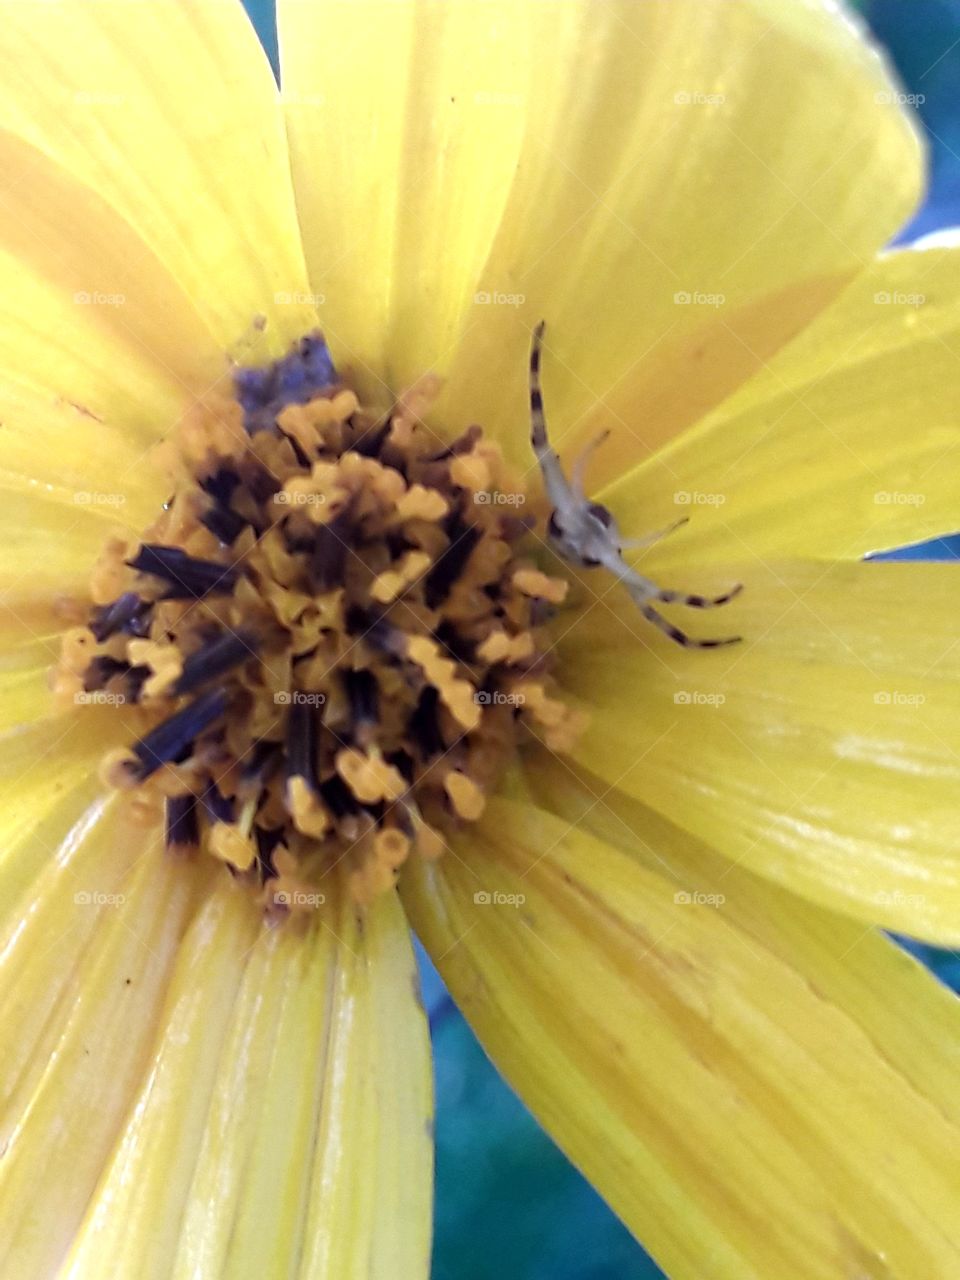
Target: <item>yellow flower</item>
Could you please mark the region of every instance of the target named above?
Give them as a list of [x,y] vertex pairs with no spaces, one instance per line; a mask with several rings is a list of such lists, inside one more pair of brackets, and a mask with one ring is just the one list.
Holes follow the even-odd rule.
[[[12,1277],[382,1277],[428,1274],[431,1180],[429,1055],[408,919],[507,1078],[672,1276],[712,1280],[946,1280],[958,1273],[957,1015],[953,997],[872,927],[893,927],[954,946],[960,937],[960,651],[949,567],[860,564],[862,553],[950,529],[957,517],[950,461],[955,438],[960,268],[952,250],[875,255],[911,211],[922,184],[919,145],[880,61],[831,0],[279,0],[282,94],[235,0],[60,0],[6,5],[0,27],[0,1271]],[[46,691],[72,601],[88,600],[92,565],[102,587],[169,496],[145,456],[188,411],[228,389],[234,364],[256,367],[319,326],[362,403],[385,410],[428,370],[444,375],[428,421],[447,440],[479,422],[520,472],[533,472],[526,427],[526,344],[539,319],[549,322],[543,371],[553,442],[573,457],[602,425],[614,429],[590,466],[596,495],[630,535],[692,516],[649,551],[642,572],[671,587],[710,592],[747,584],[721,615],[745,642],[709,653],[670,646],[611,578],[581,573],[551,632],[558,697],[590,720],[569,756],[532,745],[506,771],[478,820],[443,855],[410,854],[391,889],[360,910],[337,878],[304,927],[269,925],[216,858],[170,857],[142,810],[104,793],[99,760],[140,733],[126,704],[63,710]],[[344,784],[384,805],[402,782],[374,743],[337,756]],[[461,679],[436,644],[412,641],[407,656],[467,720]],[[183,676],[172,646],[140,636],[157,698]],[[296,476],[280,491],[346,502],[343,470]],[[245,828],[221,822],[212,851],[242,871],[252,851]],[[288,800],[302,830],[329,820],[300,774]],[[482,791],[466,772],[448,782],[451,813],[475,817]],[[411,486],[403,497],[410,519],[438,520],[444,494]],[[420,564],[404,560],[378,577],[381,602],[406,591]],[[461,489],[495,465],[491,452],[456,470]],[[518,635],[490,641],[492,654],[527,651]]]

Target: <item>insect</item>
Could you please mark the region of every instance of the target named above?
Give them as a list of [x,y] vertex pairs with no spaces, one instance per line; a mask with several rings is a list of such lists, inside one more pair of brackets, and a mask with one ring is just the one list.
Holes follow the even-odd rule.
[[531,422],[531,443],[543,477],[545,489],[552,508],[547,527],[549,543],[561,558],[581,568],[605,568],[621,581],[644,617],[682,647],[713,648],[740,642],[739,636],[716,639],[693,639],[658,613],[653,604],[679,604],[699,610],[724,605],[740,593],[742,583],[720,596],[708,597],[661,588],[637,572],[623,559],[623,550],[650,546],[686,521],[682,520],[639,539],[623,539],[613,515],[606,507],[587,498],[584,478],[590,458],[610,433],[606,431],[591,441],[575,462],[568,482],[559,458],[548,439],[540,381],[540,361],[545,324],[542,320],[534,330],[529,362],[529,383]]

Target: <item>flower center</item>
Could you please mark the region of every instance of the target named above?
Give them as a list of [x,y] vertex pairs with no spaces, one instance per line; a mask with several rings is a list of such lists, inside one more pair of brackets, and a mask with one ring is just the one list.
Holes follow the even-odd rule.
[[568,585],[541,572],[522,546],[534,520],[521,515],[524,491],[507,473],[499,451],[475,426],[444,446],[419,417],[434,387],[426,378],[384,418],[365,411],[337,376],[322,338],[312,334],[280,362],[237,374],[236,399],[195,413],[160,450],[173,494],[139,544],[112,538],[93,573],[88,621],[66,634],[55,685],[62,694],[117,701],[138,717],[139,739],[105,761],[105,778],[147,806],[164,804],[169,848],[206,852],[225,863],[274,913],[322,903],[325,878],[336,872],[359,902],[392,888],[407,857],[437,858],[459,826],[479,819],[488,792],[525,732],[559,751],[571,746],[579,718],[553,696],[544,627]]

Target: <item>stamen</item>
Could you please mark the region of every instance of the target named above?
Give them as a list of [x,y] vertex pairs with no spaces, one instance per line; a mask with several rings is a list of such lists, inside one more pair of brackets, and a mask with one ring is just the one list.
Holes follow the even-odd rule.
[[150,604],[131,591],[123,594],[110,604],[92,610],[89,626],[96,640],[101,643],[117,632],[122,631],[132,635],[142,637],[146,635],[149,628]]
[[230,594],[236,582],[236,573],[231,569],[215,562],[196,558],[175,547],[144,543],[140,547],[136,556],[126,562],[132,568],[168,581],[169,586],[164,599],[201,599],[210,594]]
[[[478,426],[471,426],[443,448],[421,422],[439,382],[428,375],[406,393],[387,417],[366,412],[337,376],[322,338],[313,334],[268,369],[236,371],[236,401],[191,413],[158,457],[168,472],[157,520],[134,549],[113,538],[95,568],[88,624],[67,632],[55,686],[65,695],[81,688],[123,690],[146,729],[130,749],[108,757],[105,777],[130,793],[141,812],[165,806],[167,847],[183,853],[201,848],[258,898],[271,921],[323,901],[327,877],[341,879],[360,904],[393,887],[408,858],[437,859],[463,825],[479,819],[502,764],[529,734],[557,750],[570,747],[580,721],[555,695],[543,625],[568,588],[522,557],[521,542],[535,518],[516,514],[524,494]],[[484,489],[512,495],[509,504],[476,501]]]
[[222,689],[215,689],[204,694],[165,721],[130,748],[140,765],[134,773],[138,781],[144,781],[165,764],[179,760],[185,755],[196,738],[213,723],[224,715],[227,707],[227,693]]
[[196,798],[192,795],[169,797],[166,802],[166,847],[172,852],[190,853],[196,850],[199,844],[199,827]]
[[200,685],[225,674],[237,665],[254,657],[258,646],[258,638],[250,630],[225,633],[217,637],[188,658],[183,665],[182,672],[170,690],[175,696],[192,692]]

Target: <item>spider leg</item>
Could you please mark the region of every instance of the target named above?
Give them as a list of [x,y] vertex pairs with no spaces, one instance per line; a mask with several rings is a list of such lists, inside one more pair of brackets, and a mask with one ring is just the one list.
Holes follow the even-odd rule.
[[744,587],[741,582],[727,592],[715,597],[708,597],[671,590],[658,590],[652,597],[661,603],[668,604],[678,603],[693,608],[710,608],[724,605],[736,597]]
[[558,456],[549,443],[545,418],[540,377],[540,362],[545,322],[541,320],[534,329],[529,360],[529,392],[531,423],[531,444],[541,470],[547,495],[554,508],[569,509],[575,502]]
[[635,594],[634,598],[643,616],[676,643],[685,648],[717,648],[740,642],[742,637],[738,636],[715,639],[700,639],[692,638],[661,615],[641,596]]
[[716,648],[739,642],[743,637],[735,636],[718,639],[701,640],[692,638],[661,615],[653,606],[652,601],[659,603],[685,603],[694,607],[707,607],[726,602],[740,592],[740,584],[724,596],[713,598],[686,595],[682,593],[661,590],[655,583],[628,569],[619,575],[631,597],[645,618],[681,646],[696,648]]
[[604,429],[585,446],[573,465],[571,472],[571,488],[578,499],[588,501],[584,486],[586,471],[590,460],[595,452],[608,438],[610,434],[609,429]]
[[621,541],[621,550],[636,550],[653,545],[689,521],[689,517],[682,517],[668,526],[644,536],[636,538],[629,538]]

